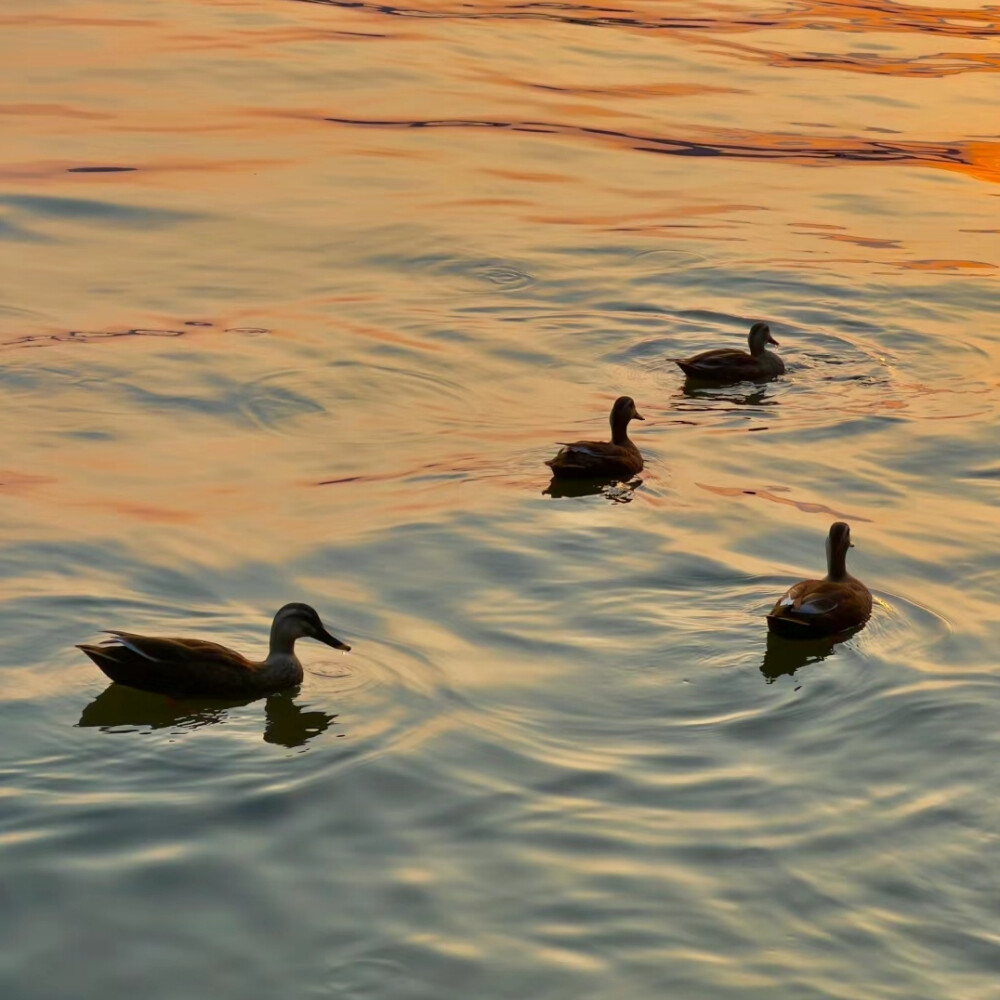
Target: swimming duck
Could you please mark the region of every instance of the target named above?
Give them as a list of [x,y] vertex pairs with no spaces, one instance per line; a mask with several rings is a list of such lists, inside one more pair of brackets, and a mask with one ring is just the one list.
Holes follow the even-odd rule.
[[689,378],[707,381],[725,382],[769,378],[785,373],[785,367],[781,357],[766,349],[767,344],[779,346],[777,341],[772,337],[768,324],[763,322],[755,322],[749,331],[748,340],[750,353],[733,348],[715,349],[700,353],[687,359],[673,359]]
[[610,416],[612,442],[581,441],[570,443],[559,443],[563,446],[556,456],[546,462],[556,477],[585,478],[619,477],[625,479],[633,476],[643,470],[643,460],[638,448],[628,437],[627,426],[632,419],[645,420],[637,411],[632,397],[622,396],[615,401]]
[[198,639],[149,637],[118,631],[107,631],[113,637],[100,644],[81,644],[77,647],[87,654],[108,677],[121,684],[178,698],[195,697],[237,699],[256,697],[296,685],[303,680],[303,667],[293,651],[296,639],[308,636],[337,649],[348,651],[351,647],[330,634],[313,608],[303,603],[289,603],[277,612],[272,623],[268,657],[257,663],[220,644]]
[[767,618],[770,631],[787,638],[808,639],[834,635],[862,625],[867,621],[872,609],[872,595],[866,586],[846,571],[846,552],[851,546],[849,524],[837,522],[831,526],[826,544],[827,551],[828,575],[822,580],[804,580],[793,585],[776,603]]

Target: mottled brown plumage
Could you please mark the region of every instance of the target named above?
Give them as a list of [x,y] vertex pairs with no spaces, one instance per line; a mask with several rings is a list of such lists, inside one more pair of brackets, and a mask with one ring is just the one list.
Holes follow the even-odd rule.
[[811,639],[838,634],[863,625],[871,614],[872,596],[867,587],[846,571],[846,553],[851,546],[849,525],[839,521],[831,526],[827,542],[828,575],[822,580],[805,580],[795,584],[777,601],[767,618],[769,629],[773,632],[788,638]]
[[704,381],[725,382],[770,378],[785,373],[785,367],[782,358],[766,349],[767,344],[778,346],[778,341],[774,340],[766,323],[758,322],[753,324],[748,336],[750,353],[734,348],[715,349],[700,353],[687,359],[673,359],[688,378]]
[[615,401],[610,416],[612,442],[581,441],[564,444],[556,456],[545,463],[551,468],[555,476],[570,478],[612,478],[629,479],[643,470],[643,460],[638,448],[628,437],[627,426],[632,419],[645,420],[637,411],[632,397],[622,396]]
[[293,651],[296,639],[309,636],[337,649],[350,650],[349,646],[333,636],[326,630],[314,609],[300,602],[284,605],[276,614],[271,629],[269,654],[263,661],[255,662],[220,644],[200,639],[151,637],[118,631],[108,631],[113,638],[100,644],[78,645],[111,680],[142,690],[166,694],[178,698],[200,697],[234,699],[253,698],[299,684],[303,677],[302,665]]

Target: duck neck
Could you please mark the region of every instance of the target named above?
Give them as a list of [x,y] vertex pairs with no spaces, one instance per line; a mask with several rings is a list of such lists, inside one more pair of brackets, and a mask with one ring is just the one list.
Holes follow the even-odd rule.
[[276,652],[272,651],[255,674],[256,682],[261,689],[271,690],[294,685],[301,683],[303,676],[303,667],[294,652]]
[[828,548],[828,572],[827,579],[833,581],[845,579],[848,575],[846,568],[846,564],[847,548],[842,546],[836,549],[828,540],[827,546]]
[[630,418],[626,416],[622,416],[614,415],[611,421],[612,439],[612,443],[616,445],[626,445],[631,443],[627,433],[627,430]]
[[294,648],[296,636],[291,634],[286,625],[279,620],[275,620],[272,625],[270,636],[268,660],[276,656],[294,656]]

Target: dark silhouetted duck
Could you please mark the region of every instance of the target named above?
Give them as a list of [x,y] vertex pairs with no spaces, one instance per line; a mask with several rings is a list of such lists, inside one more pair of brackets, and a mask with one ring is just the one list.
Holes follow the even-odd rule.
[[826,545],[827,549],[828,575],[822,580],[805,580],[795,584],[777,601],[767,618],[769,630],[786,638],[809,639],[835,635],[863,625],[871,614],[872,596],[867,587],[846,571],[846,552],[851,546],[849,525],[838,521],[831,526]]
[[757,321],[750,329],[748,339],[750,353],[733,348],[715,349],[700,353],[687,359],[674,359],[676,363],[689,378],[706,381],[725,382],[770,378],[785,373],[785,367],[781,357],[766,349],[766,344],[779,345],[772,336],[768,324]]
[[581,441],[564,444],[556,456],[546,462],[556,477],[575,478],[630,478],[643,470],[643,460],[638,448],[628,437],[627,428],[632,419],[645,420],[637,411],[632,397],[622,396],[615,401],[610,416],[612,442]]
[[149,637],[118,631],[107,631],[112,638],[100,644],[78,645],[111,680],[131,687],[181,698],[251,699],[299,684],[303,678],[303,668],[294,651],[297,638],[309,637],[346,652],[351,647],[329,634],[313,607],[300,603],[289,603],[276,612],[271,628],[269,654],[263,661],[255,662],[220,644],[198,639]]

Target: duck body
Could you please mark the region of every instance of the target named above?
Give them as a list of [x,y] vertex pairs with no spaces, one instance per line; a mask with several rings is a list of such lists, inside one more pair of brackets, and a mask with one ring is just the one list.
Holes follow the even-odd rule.
[[849,526],[841,521],[832,525],[827,541],[828,575],[822,580],[803,580],[793,585],[778,600],[767,617],[769,630],[777,635],[794,639],[813,639],[836,635],[861,626],[868,620],[872,609],[872,595],[866,586],[846,571],[846,551],[851,547]]
[[111,680],[128,686],[177,698],[251,699],[299,684],[303,678],[303,668],[294,651],[296,638],[311,637],[335,648],[349,650],[349,646],[330,634],[322,624],[316,612],[308,604],[286,604],[275,616],[271,631],[270,651],[266,659],[256,662],[229,648],[211,641],[185,638],[150,637],[121,631],[108,631],[111,639],[99,644],[78,645]]
[[768,324],[759,322],[753,325],[748,336],[749,352],[733,348],[715,349],[703,352],[686,359],[673,359],[688,378],[713,382],[728,382],[772,378],[785,372],[785,365],[780,357],[766,348],[767,343],[778,346],[778,342],[772,338]]
[[641,453],[631,441],[621,446],[608,442],[581,441],[565,444],[553,459],[547,461],[555,476],[569,478],[591,478],[612,477],[628,479],[642,471],[643,463]]
[[640,451],[627,435],[627,425],[633,419],[645,420],[637,411],[632,397],[623,396],[617,399],[611,411],[612,442],[586,441],[564,443],[556,456],[546,462],[556,477],[567,478],[612,478],[629,479],[643,470],[643,460]]

